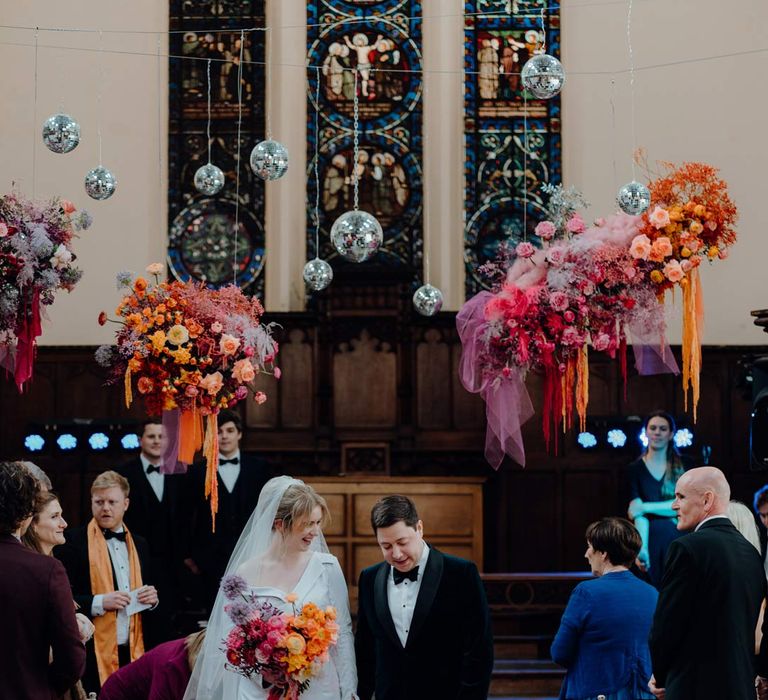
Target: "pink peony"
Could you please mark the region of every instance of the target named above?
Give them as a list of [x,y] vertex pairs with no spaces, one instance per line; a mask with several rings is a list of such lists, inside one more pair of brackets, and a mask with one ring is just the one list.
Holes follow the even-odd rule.
[[665,228],[670,222],[670,217],[668,211],[659,206],[656,206],[649,216],[650,223],[657,229]]
[[660,262],[665,258],[671,256],[673,252],[672,244],[669,238],[665,236],[661,236],[653,242],[650,253],[649,258],[654,261]]
[[651,241],[644,233],[635,237],[632,241],[630,247],[630,253],[634,259],[638,259],[647,260],[651,251]]
[[555,291],[550,294],[549,299],[550,304],[555,311],[561,312],[566,310],[569,305],[568,295],[561,291]]
[[516,255],[521,258],[528,259],[532,257],[535,253],[536,249],[531,243],[527,242],[521,242],[516,246],[515,251]]
[[578,234],[583,232],[586,228],[585,223],[582,218],[579,214],[574,214],[568,221],[566,224],[566,229],[571,233]]
[[545,259],[552,267],[558,267],[562,265],[565,260],[566,252],[565,248],[562,246],[553,246],[546,251]]
[[679,282],[685,275],[685,273],[677,260],[671,260],[663,267],[663,273],[668,280],[674,283]]
[[563,315],[564,320],[569,323],[572,323],[575,319],[575,314],[572,310],[567,310]]
[[556,227],[552,222],[548,221],[539,222],[535,228],[535,234],[544,240],[551,240],[555,235],[556,231]]
[[562,335],[561,342],[565,345],[581,345],[582,343],[581,337],[576,328],[570,326],[565,328]]
[[600,333],[593,341],[593,346],[595,350],[600,352],[604,351],[609,348],[610,342],[610,336],[605,333]]

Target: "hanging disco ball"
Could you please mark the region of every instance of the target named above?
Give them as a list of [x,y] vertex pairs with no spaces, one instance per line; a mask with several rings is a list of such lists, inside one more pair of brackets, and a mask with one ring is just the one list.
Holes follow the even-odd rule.
[[250,164],[252,169],[257,176],[265,180],[277,180],[287,172],[289,159],[288,152],[285,146],[278,142],[270,139],[258,143],[253,149],[250,156]]
[[62,113],[58,113],[48,118],[44,123],[42,132],[42,136],[44,143],[48,149],[55,153],[61,154],[70,152],[76,148],[80,141],[80,125],[69,115]]
[[85,178],[85,189],[87,194],[92,198],[98,200],[106,200],[114,194],[116,187],[116,179],[110,171],[102,166],[99,166],[89,171]]
[[211,163],[207,163],[196,170],[194,177],[194,186],[200,193],[211,196],[217,194],[223,187],[225,183],[225,179],[224,174],[220,168]]
[[633,181],[620,188],[617,197],[617,202],[621,210],[626,213],[632,215],[640,215],[650,207],[651,197],[649,189],[644,185],[635,181]]
[[417,289],[413,296],[413,303],[414,307],[418,313],[424,316],[432,316],[440,311],[443,303],[443,296],[441,291],[437,288],[429,284],[425,284]]
[[319,258],[315,258],[305,264],[303,271],[303,278],[307,286],[314,291],[319,291],[324,289],[330,285],[333,279],[333,269],[329,263]]
[[372,215],[364,211],[354,210],[345,213],[338,217],[332,226],[330,235],[332,243],[341,256],[354,263],[361,263],[367,260],[375,254],[383,242],[383,230],[377,219]]
[[565,82],[565,75],[562,65],[558,59],[547,54],[537,54],[531,58],[524,64],[521,75],[523,84],[537,99],[548,99],[554,97],[561,91]]

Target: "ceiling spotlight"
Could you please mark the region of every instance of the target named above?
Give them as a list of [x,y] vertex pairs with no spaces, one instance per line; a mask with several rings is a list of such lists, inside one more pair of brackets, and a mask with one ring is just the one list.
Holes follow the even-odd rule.
[[24,440],[24,444],[27,450],[31,452],[38,452],[42,450],[45,444],[45,440],[41,435],[37,434],[31,434],[26,436]]
[[60,449],[66,451],[75,449],[77,446],[77,438],[73,435],[69,433],[63,433],[58,437],[56,441]]
[[627,435],[623,430],[619,429],[610,429],[607,434],[607,440],[608,444],[615,448],[621,448],[625,446],[627,441]]
[[589,432],[580,432],[577,437],[577,441],[580,446],[585,449],[590,449],[596,447],[597,443],[597,438],[593,433]]
[[93,450],[101,450],[106,449],[109,445],[109,437],[105,433],[101,432],[96,432],[91,435],[88,439],[89,444]]
[[649,443],[645,430],[644,426],[640,432],[638,436],[639,441],[645,449],[646,447],[647,449]]
[[124,450],[129,450],[136,449],[140,447],[140,443],[139,436],[134,433],[128,433],[121,438],[121,444]]
[[682,448],[686,448],[692,446],[694,437],[693,433],[687,428],[683,428],[676,431],[673,438],[675,446],[679,449]]

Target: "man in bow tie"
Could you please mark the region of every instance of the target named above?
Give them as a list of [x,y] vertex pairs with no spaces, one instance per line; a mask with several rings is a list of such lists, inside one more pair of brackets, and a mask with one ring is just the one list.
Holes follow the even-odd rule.
[[191,471],[189,502],[193,519],[192,532],[184,564],[198,579],[202,585],[205,607],[210,611],[215,600],[220,581],[239,536],[256,506],[262,488],[270,476],[265,460],[252,454],[241,452],[242,422],[239,414],[231,410],[223,410],[217,415],[218,425],[219,465],[217,474],[219,502],[215,533],[212,528],[209,502],[205,498],[205,479],[206,467],[204,463],[194,465]]
[[423,698],[460,698],[464,700],[486,700],[493,663],[493,647],[488,608],[483,586],[475,565],[468,561],[442,553],[423,540],[423,526],[413,502],[405,496],[394,495],[382,498],[372,508],[371,523],[385,561],[366,569],[360,574],[357,628],[355,642],[358,673],[358,696],[363,700],[404,700]]
[[66,543],[54,549],[54,555],[64,564],[72,586],[73,597],[82,612],[90,616],[95,626],[94,638],[87,644],[86,671],[82,682],[88,692],[97,691],[110,674],[144,654],[144,612],[133,610],[132,598],[146,610],[158,606],[158,593],[155,587],[144,582],[151,581],[149,552],[146,540],[130,531],[123,521],[129,505],[130,488],[125,478],[111,470],[98,475],[91,488],[92,520],[84,527],[67,530]]
[[156,417],[149,417],[141,423],[140,454],[115,470],[129,482],[131,497],[131,508],[126,514],[126,521],[134,535],[138,534],[147,540],[155,583],[163,597],[164,603],[154,616],[144,633],[148,649],[177,636],[173,619],[183,588],[179,585],[183,557],[186,550],[186,528],[184,501],[186,490],[186,474],[164,474],[161,469],[165,444],[162,421]]

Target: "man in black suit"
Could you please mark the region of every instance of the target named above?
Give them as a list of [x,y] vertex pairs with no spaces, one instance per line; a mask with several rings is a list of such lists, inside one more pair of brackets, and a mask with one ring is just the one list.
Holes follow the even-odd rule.
[[386,496],[373,506],[371,522],[385,561],[364,570],[359,578],[359,604],[355,644],[358,670],[358,694],[362,700],[369,700],[375,694],[376,700],[407,700],[419,698],[459,698],[463,700],[486,700],[493,663],[493,646],[488,607],[482,583],[475,565],[468,561],[444,554],[423,541],[423,526],[413,502],[405,496]]
[[766,579],[758,553],[733,525],[726,515],[731,489],[720,469],[708,466],[689,470],[678,479],[672,508],[678,513],[678,529],[694,531],[674,541],[669,548],[649,641],[654,674],[648,686],[657,698],[670,700],[751,700],[755,698],[754,646],[756,625],[762,600],[766,594]]
[[124,515],[129,505],[129,486],[125,478],[111,470],[97,476],[91,488],[92,519],[87,526],[67,531],[65,544],[54,549],[54,555],[65,565],[72,587],[72,594],[81,611],[91,617],[95,627],[94,639],[86,647],[87,659],[83,685],[87,692],[98,691],[101,685],[112,672],[143,655],[145,612],[133,612],[132,596],[135,603],[152,608],[158,606],[158,592],[154,586],[145,584],[150,578],[150,556],[146,540],[130,532],[124,523]]
[[0,597],[0,609],[2,613],[2,632],[0,640],[0,697],[4,700],[37,700],[57,697],[75,684],[82,674],[85,666],[85,651],[80,637],[68,579],[63,566],[55,559],[35,552],[22,545],[20,539],[31,521],[37,485],[33,476],[18,462],[0,462]]
[[176,637],[173,620],[181,594],[178,582],[181,564],[185,550],[186,522],[188,515],[184,511],[184,501],[186,490],[185,475],[177,474],[164,475],[160,470],[164,446],[163,425],[159,418],[148,418],[143,422],[140,440],[140,455],[115,470],[129,482],[131,508],[126,512],[125,519],[133,534],[142,536],[149,545],[150,564],[156,586],[164,601],[154,616],[145,635],[148,648]]
[[189,500],[194,521],[185,564],[190,571],[201,579],[205,606],[210,611],[215,600],[221,578],[225,572],[226,566],[242,531],[256,506],[262,488],[270,476],[265,461],[258,457],[241,452],[242,424],[240,416],[231,410],[223,410],[218,415],[219,464],[217,473],[218,487],[218,511],[213,532],[209,501],[205,499],[205,464],[198,464],[193,467],[189,483],[190,491]]

